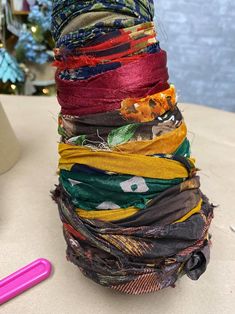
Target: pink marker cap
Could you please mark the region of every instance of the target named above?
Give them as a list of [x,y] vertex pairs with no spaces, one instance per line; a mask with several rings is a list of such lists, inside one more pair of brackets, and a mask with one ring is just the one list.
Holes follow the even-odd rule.
[[52,267],[50,262],[48,260],[40,258],[10,275],[0,281],[0,305],[4,303],[25,291],[36,285],[50,276],[51,271]]

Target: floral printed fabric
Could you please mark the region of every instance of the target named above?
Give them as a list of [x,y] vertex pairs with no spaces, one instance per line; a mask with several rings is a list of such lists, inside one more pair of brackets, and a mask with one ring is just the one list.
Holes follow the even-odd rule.
[[[153,120],[149,122],[142,123],[138,123],[124,119],[118,110],[109,112],[91,115],[83,116],[82,117],[65,115],[60,114],[58,120],[58,132],[62,137],[62,142],[74,142],[79,137],[84,136],[83,141],[78,143],[84,145],[90,141],[97,142],[101,140],[107,144],[110,134],[117,134],[127,126],[131,127],[133,123],[132,133],[129,137],[129,141],[147,140],[151,140],[158,136],[162,135],[177,128],[182,123],[183,119],[182,115],[179,109],[176,107],[173,111],[169,111]],[[126,139],[122,138],[119,142],[124,143]]]

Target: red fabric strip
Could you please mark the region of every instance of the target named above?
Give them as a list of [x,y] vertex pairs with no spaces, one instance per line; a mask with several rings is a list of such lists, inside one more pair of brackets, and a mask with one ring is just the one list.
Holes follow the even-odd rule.
[[63,224],[64,228],[70,233],[77,238],[79,238],[81,240],[86,240],[86,239],[81,233],[74,229],[71,225],[64,223]]
[[[71,57],[70,61],[67,61],[67,65],[64,69],[59,66],[62,64],[57,62],[59,61],[54,61],[52,65],[59,68],[60,71],[67,69],[77,69],[81,67],[88,66],[95,66],[101,63],[99,59],[97,58],[82,56],[75,66],[75,62]],[[118,58],[106,63],[108,63],[119,62],[123,64],[124,64],[135,61],[148,55],[147,53],[142,53],[144,54],[139,54],[126,57],[122,58]]]
[[169,78],[166,65],[167,63],[167,59],[165,51],[161,50],[159,53],[149,54],[145,57],[133,62],[124,65],[118,69],[97,75],[86,80],[76,81],[69,81],[60,79],[57,72],[56,78],[58,93],[58,100],[62,108],[62,114],[67,114],[84,115],[97,113],[119,109],[122,101],[127,98],[142,98],[169,88],[169,84],[167,82]]
[[[149,38],[146,38],[137,40],[130,43],[130,47],[129,49],[122,52],[109,55],[108,55],[104,57],[96,57],[91,55],[90,56],[88,52],[86,55],[76,56],[67,56],[63,61],[57,60],[53,62],[53,66],[57,66],[60,70],[65,69],[75,69],[87,65],[92,66],[96,65],[100,63],[109,62],[114,62],[114,60],[133,54],[140,50],[145,48],[153,44],[152,42],[145,42],[148,40],[152,38],[153,37]],[[141,43],[145,43],[145,44],[142,48],[140,45]],[[90,54],[92,54],[91,50]]]
[[[136,39],[131,38],[129,34],[126,33],[122,35],[115,38],[109,39],[109,40],[99,44],[92,46],[80,47],[73,50],[71,52],[75,54],[80,53],[86,53],[92,51],[97,51],[106,49],[114,47],[124,43],[130,43],[136,40],[138,40]],[[63,55],[64,54],[66,55],[68,51],[69,50],[67,50],[63,48],[55,48],[54,50],[55,56]],[[138,38],[139,39],[142,38],[156,38],[156,34],[155,31],[152,35],[148,35],[144,34]]]

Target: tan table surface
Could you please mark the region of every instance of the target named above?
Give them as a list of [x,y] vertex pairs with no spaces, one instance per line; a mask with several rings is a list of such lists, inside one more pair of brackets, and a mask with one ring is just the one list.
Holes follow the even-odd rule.
[[133,296],[123,295],[100,286],[85,278],[74,265],[66,261],[65,254],[65,242],[63,238],[61,224],[57,210],[57,206],[52,202],[49,192],[57,181],[57,115],[59,108],[55,98],[0,96],[0,99],[20,142],[22,151],[20,160],[10,171],[0,176],[0,278],[4,277],[37,258],[42,257],[49,259],[53,263],[54,271],[51,278],[5,304],[1,306],[0,313],[9,314],[81,314],[131,313],[136,314],[168,313],[173,314],[210,314],[219,313],[224,314],[235,313],[235,234],[230,228],[235,226],[235,114],[225,112],[200,106],[185,104],[180,105],[188,125],[189,137],[192,141],[193,155],[197,157],[197,164],[201,171],[202,190],[207,193],[213,203],[221,205],[216,210],[212,228],[213,238],[213,244],[211,260],[207,271],[197,283],[185,277],[178,282],[176,288],[169,288],[158,293],[140,296]]

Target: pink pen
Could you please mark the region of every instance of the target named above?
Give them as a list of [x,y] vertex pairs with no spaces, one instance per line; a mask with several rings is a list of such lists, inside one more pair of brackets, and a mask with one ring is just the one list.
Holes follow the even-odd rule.
[[0,305],[4,303],[39,283],[49,277],[51,272],[51,264],[48,260],[40,258],[36,260],[28,265],[22,268],[10,275],[0,281]]

